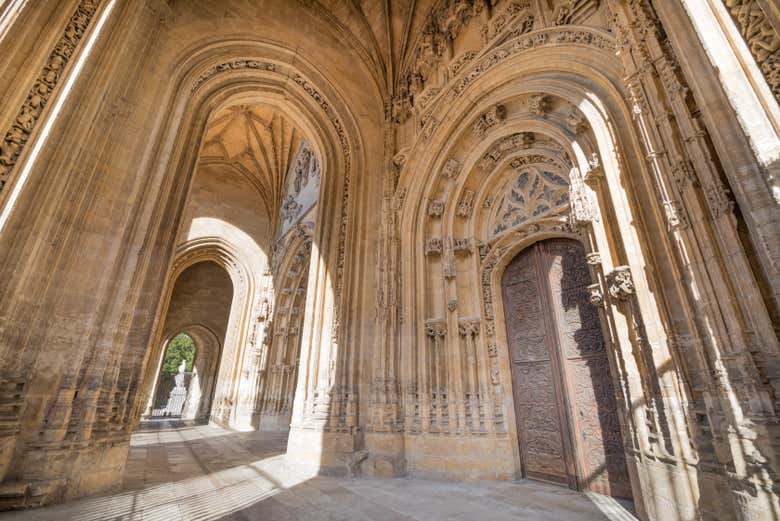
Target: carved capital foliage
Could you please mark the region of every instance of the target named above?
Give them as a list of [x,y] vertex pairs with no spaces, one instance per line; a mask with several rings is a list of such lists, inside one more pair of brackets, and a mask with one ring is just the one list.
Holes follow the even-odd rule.
[[425,319],[425,331],[426,335],[432,338],[443,337],[446,335],[446,323],[445,319],[439,318],[434,319]]
[[474,337],[479,334],[480,322],[479,318],[468,317],[464,318],[459,318],[458,323],[458,331],[461,336],[468,337]]
[[601,258],[600,253],[596,252],[591,252],[593,253],[588,253],[586,256],[586,263],[592,266],[599,266],[601,263]]

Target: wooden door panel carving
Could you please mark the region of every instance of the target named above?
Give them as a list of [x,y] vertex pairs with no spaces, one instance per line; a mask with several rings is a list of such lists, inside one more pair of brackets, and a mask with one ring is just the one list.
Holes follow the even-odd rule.
[[518,429],[521,434],[521,450],[526,476],[567,484],[568,478],[560,420],[557,416],[557,397],[553,384],[553,371],[550,347],[551,339],[543,312],[544,308],[535,252],[528,251],[518,255],[517,259],[506,270],[504,276],[504,304],[512,365],[514,395],[516,406]]
[[567,483],[614,496],[631,498],[631,494],[608,359],[601,331],[598,310],[589,302],[587,288],[590,283],[590,276],[582,245],[573,240],[554,239],[538,243],[520,253],[505,270],[502,287],[513,380],[513,390],[524,471],[527,477]]

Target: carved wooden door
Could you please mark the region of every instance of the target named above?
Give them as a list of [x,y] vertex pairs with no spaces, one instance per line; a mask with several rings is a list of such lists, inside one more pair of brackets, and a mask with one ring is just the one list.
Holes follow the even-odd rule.
[[527,477],[566,484],[573,488],[585,488],[618,497],[630,498],[631,494],[611,377],[597,310],[588,300],[587,286],[590,279],[582,245],[575,240],[553,239],[538,243],[520,253],[505,270],[502,283],[504,305],[513,376],[513,389],[523,465]]

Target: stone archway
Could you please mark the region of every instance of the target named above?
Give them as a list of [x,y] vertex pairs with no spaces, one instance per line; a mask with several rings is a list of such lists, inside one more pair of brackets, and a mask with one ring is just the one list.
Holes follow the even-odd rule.
[[[192,383],[199,379],[197,369],[194,365],[197,348],[195,343],[191,336],[184,332],[180,332],[167,342],[164,352],[161,368],[158,374],[155,392],[151,399],[151,409],[148,414],[151,419],[174,417],[184,419],[189,419],[185,413],[185,402],[192,403],[194,400],[189,391]],[[200,401],[200,393],[198,388],[197,401]],[[195,385],[199,388],[199,383]]]
[[[194,252],[194,256],[183,256],[175,263],[166,297],[166,301],[162,318],[160,339],[145,377],[147,393],[145,418],[174,416],[186,420],[207,420],[219,411],[214,406],[221,396],[216,392],[220,374],[235,356],[237,342],[230,330],[230,314],[241,314],[247,289],[241,284],[242,278],[237,276],[236,269],[228,263],[223,263],[217,254],[201,247]],[[179,390],[179,399],[169,404],[175,381],[175,374],[163,375],[166,354],[175,338],[182,333],[192,338],[195,345],[195,354],[192,366],[187,365],[182,384],[186,390]]]

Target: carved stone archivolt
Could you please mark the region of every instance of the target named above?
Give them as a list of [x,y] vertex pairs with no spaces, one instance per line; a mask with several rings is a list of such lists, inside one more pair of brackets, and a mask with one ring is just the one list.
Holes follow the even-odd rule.
[[[766,9],[770,9],[771,4],[764,4],[758,0],[722,0],[748,46],[776,99],[780,102],[780,30],[777,25],[773,25]],[[780,23],[780,18],[775,20]]]
[[66,68],[81,42],[103,0],[82,0],[69,20],[64,32],[47,59],[46,63],[30,89],[23,104],[0,143],[0,196],[9,181],[24,147],[27,143],[54,91],[59,84]]
[[[20,192],[0,248],[10,300],[0,303],[7,378],[0,385],[8,410],[0,427],[0,465],[8,502],[20,507],[80,491],[85,468],[102,478],[122,467],[112,455],[126,448],[145,353],[140,345],[152,329],[153,292],[168,267],[168,243],[188,191],[188,166],[210,159],[188,151],[206,119],[211,124],[229,100],[262,99],[291,110],[311,137],[311,154],[297,155],[285,130],[252,150],[236,147],[243,160],[289,173],[290,190],[270,184],[260,189],[275,195],[271,217],[293,226],[275,245],[269,268],[211,249],[207,256],[176,250],[175,263],[215,259],[233,275],[245,313],[233,321],[243,357],[229,352],[229,390],[216,395],[215,419],[229,423],[248,407],[256,426],[288,428],[295,405],[289,457],[354,473],[438,473],[447,478],[515,479],[530,467],[518,452],[550,458],[536,469],[562,471],[566,449],[552,415],[555,387],[571,387],[572,414],[586,472],[569,481],[588,488],[612,486],[605,473],[633,486],[637,514],[646,519],[769,519],[777,510],[777,338],[773,323],[772,236],[755,231],[776,221],[773,207],[757,203],[773,166],[752,161],[753,152],[772,141],[720,126],[734,108],[720,102],[717,78],[699,78],[704,47],[678,61],[687,20],[662,25],[656,14],[685,13],[678,3],[643,0],[446,0],[373,10],[371,2],[284,1],[285,21],[310,29],[311,45],[295,46],[296,25],[261,41],[245,37],[271,17],[236,0],[223,0],[212,21],[186,2],[176,3],[176,16],[150,24],[147,8],[115,5],[84,64],[91,73],[77,81],[41,155],[52,160],[31,162],[29,193]],[[4,197],[24,157],[54,98],[104,2],[74,0],[79,11],[62,13],[36,30],[55,50],[34,49],[29,65],[11,58],[0,81],[6,90],[23,84],[24,106],[0,109],[8,128],[0,145],[0,190]],[[542,268],[565,283],[551,292],[563,326],[554,327],[571,379],[528,365],[514,373],[511,346],[525,340],[526,354],[545,355],[531,327],[505,328],[543,311],[525,298],[504,306],[498,281],[512,257],[550,239],[577,239],[590,253],[577,266],[551,261]],[[759,68],[777,97],[777,17],[766,0],[728,0],[699,3],[731,16]],[[297,197],[322,176],[327,182],[316,235],[312,223],[294,223],[309,212]],[[33,11],[4,27],[3,49],[34,45],[18,28],[40,10],[40,2],[10,2]],[[618,401],[618,417],[587,405],[589,395]],[[607,451],[627,459],[630,473],[619,472]],[[72,315],[100,328],[77,334]],[[514,396],[511,382],[520,377],[533,384]],[[309,275],[315,317],[305,317]],[[101,255],[70,255],[101,243]],[[133,120],[125,128],[94,114]],[[50,453],[58,462],[50,473],[42,464]],[[752,72],[751,56],[733,55]],[[64,36],[48,32],[59,24],[68,24]],[[250,141],[259,123],[243,126]],[[517,435],[531,422],[540,432]],[[269,258],[275,235],[261,249]],[[744,142],[745,154],[726,158]],[[98,274],[85,283],[79,270]],[[515,293],[530,295],[529,283]]]
[[498,125],[506,119],[506,108],[502,105],[495,105],[479,116],[473,125],[473,131],[476,137],[481,138],[492,128]]

